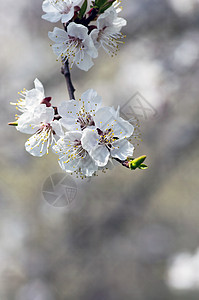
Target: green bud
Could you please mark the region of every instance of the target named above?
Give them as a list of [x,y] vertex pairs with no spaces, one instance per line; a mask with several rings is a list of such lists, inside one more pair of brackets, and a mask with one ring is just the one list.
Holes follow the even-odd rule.
[[15,122],[11,122],[7,124],[13,126],[18,126],[18,122],[16,121]]
[[142,163],[145,161],[146,157],[146,155],[142,155],[144,156],[141,156],[132,160],[131,161],[128,157],[127,159],[129,163],[129,168],[132,170],[134,170],[138,168],[141,169],[147,169],[148,167]]

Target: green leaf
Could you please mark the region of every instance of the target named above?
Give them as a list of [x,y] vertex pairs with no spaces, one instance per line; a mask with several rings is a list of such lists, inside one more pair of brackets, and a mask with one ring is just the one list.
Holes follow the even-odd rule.
[[144,164],[141,164],[138,168],[142,170],[144,170],[148,169],[148,166]]
[[104,11],[108,9],[108,8],[112,6],[112,5],[115,0],[113,1],[111,1],[106,3],[100,8],[99,13],[101,13],[99,14],[104,13]]
[[85,0],[81,8],[80,7],[79,16],[81,19],[85,13],[87,8],[87,3],[88,5],[87,0]]
[[108,1],[106,0],[96,0],[95,3],[95,5],[99,8],[100,8]]

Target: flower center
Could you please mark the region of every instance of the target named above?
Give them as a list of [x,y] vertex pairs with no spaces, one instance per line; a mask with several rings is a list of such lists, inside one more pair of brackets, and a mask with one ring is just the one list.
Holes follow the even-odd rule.
[[100,137],[98,143],[102,145],[104,144],[108,149],[111,149],[112,148],[112,144],[118,139],[115,137],[114,138],[114,133],[112,128],[107,129],[103,132],[101,129],[97,128],[97,131]]
[[124,42],[119,40],[126,37],[126,36],[119,32],[118,33],[113,30],[113,32],[110,27],[105,26],[105,27],[100,30],[99,30],[98,34],[97,41],[101,43],[104,49],[108,54],[112,56],[116,55],[119,50],[119,44],[124,44]]
[[68,35],[69,39],[70,44],[71,42],[71,48],[72,46],[72,45],[76,47],[82,46],[83,48],[82,43],[83,40],[78,38],[77,37]]
[[[31,151],[32,150],[36,147],[40,147],[40,153],[42,153],[45,148],[46,153],[48,154],[48,151],[53,142],[55,142],[54,134],[55,134],[54,130],[53,130],[51,125],[49,124],[51,123],[41,123],[41,125],[40,127],[32,137],[34,140],[34,146],[31,147]],[[27,140],[30,141],[30,139]],[[29,146],[31,145],[29,144],[28,144]]]
[[83,113],[85,114],[80,114],[80,115],[77,120],[77,122],[81,123],[80,124],[80,128],[83,130],[88,126],[93,126],[95,125],[94,121],[92,117],[89,113]]
[[64,148],[62,151],[62,156],[60,156],[59,160],[62,159],[67,159],[62,163],[68,163],[76,159],[84,159],[86,157],[87,153],[88,152],[84,149],[83,148],[80,140],[74,140],[76,141],[71,141],[67,144],[67,148]]

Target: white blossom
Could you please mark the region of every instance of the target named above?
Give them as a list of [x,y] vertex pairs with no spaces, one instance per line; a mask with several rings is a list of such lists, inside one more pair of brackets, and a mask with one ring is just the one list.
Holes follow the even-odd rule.
[[75,6],[78,6],[82,0],[45,0],[42,5],[42,8],[45,13],[42,17],[44,19],[51,22],[58,22],[60,19],[62,23],[66,23],[71,20],[74,16]]
[[134,128],[130,123],[119,117],[119,110],[115,111],[113,108],[105,107],[99,109],[96,113],[94,119],[95,125],[95,129],[87,128],[83,131],[81,142],[82,146],[90,155],[93,158],[97,165],[101,167],[106,166],[110,158],[116,158],[122,161],[126,159],[133,154],[134,146],[127,139],[133,134]]
[[27,141],[25,144],[26,151],[27,151],[34,156],[42,156],[46,153],[48,154],[49,149],[56,141],[54,135],[63,136],[63,131],[60,122],[54,119],[54,110],[52,107],[48,107],[44,104],[40,104],[40,105],[34,108],[34,110],[28,111],[24,113],[19,117],[18,121],[18,125],[16,128],[18,131],[29,134],[33,134]]
[[122,6],[118,6],[121,4],[121,0],[115,0],[117,1],[113,2],[112,6],[114,7],[117,13],[121,12],[123,8]]
[[98,168],[96,164],[85,149],[82,146],[81,142],[82,132],[80,131],[71,131],[64,134],[66,135],[57,141],[56,145],[53,146],[53,151],[54,149],[55,153],[59,155],[59,163],[62,169],[67,172],[75,172],[85,176],[91,176],[96,172]]
[[29,110],[33,109],[37,106],[42,103],[42,102],[45,98],[44,89],[42,83],[36,78],[34,81],[35,88],[28,90],[25,89],[18,93],[20,95],[20,99],[16,102],[18,103],[9,103],[12,105],[16,105],[16,108],[21,112],[25,112]]
[[116,54],[119,48],[119,44],[125,42],[120,41],[120,39],[126,37],[120,32],[121,28],[127,24],[126,20],[123,18],[118,17],[117,14],[120,10],[116,9],[114,5],[113,5],[97,18],[97,29],[92,30],[91,34],[94,44],[97,49],[101,47],[102,46],[105,51],[110,55],[112,55]]
[[73,22],[67,26],[67,33],[65,30],[55,27],[53,32],[49,32],[48,37],[56,43],[52,46],[54,53],[60,58],[61,56],[62,61],[66,61],[68,59],[70,62],[70,66],[72,67],[74,63],[78,66],[77,67],[87,72],[93,65],[92,58],[96,58],[98,55],[97,49],[95,47],[92,39],[90,35],[88,35],[88,28],[80,24],[77,24]]
[[74,100],[66,101],[62,102],[58,108],[58,112],[59,114],[62,118],[60,121],[63,126],[68,130],[79,130],[77,131],[83,130],[87,127],[92,127],[96,124],[94,124],[94,119],[95,113],[99,108],[101,104],[101,98],[102,97],[98,96],[97,92],[92,89],[90,89],[86,91],[86,92],[82,94],[81,99],[79,99],[79,101]]

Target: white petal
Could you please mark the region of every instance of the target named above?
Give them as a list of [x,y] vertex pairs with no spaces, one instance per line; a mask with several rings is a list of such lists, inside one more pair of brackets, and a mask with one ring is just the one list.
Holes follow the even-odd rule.
[[27,91],[26,98],[26,104],[27,108],[32,108],[30,107],[34,108],[37,104],[38,106],[45,97],[44,94],[39,91],[40,90],[33,89],[29,91]]
[[53,31],[54,32],[48,32],[48,35],[50,39],[57,43],[61,43],[65,41],[67,38],[68,40],[68,35],[66,31],[62,29],[55,27]]
[[94,45],[96,49],[100,49],[98,48],[102,45],[98,42],[97,38],[98,39],[99,34],[99,30],[97,29],[95,29],[91,31],[90,35],[93,41]]
[[61,18],[61,22],[63,23],[66,23],[72,19],[74,15],[74,7],[72,7],[70,11],[66,14],[62,14]]
[[65,57],[64,53],[65,53],[67,49],[65,44],[61,43],[62,44],[55,44],[52,46],[53,52],[59,57],[57,58],[62,57],[62,59],[64,55]]
[[98,55],[98,51],[94,45],[93,41],[90,35],[85,39],[84,44],[84,46],[85,52],[93,58],[96,58]]
[[108,27],[112,25],[115,17],[117,16],[116,12],[112,10],[110,11],[111,10],[106,10],[105,12],[98,17],[97,21],[97,25],[98,29],[102,30],[104,28]]
[[129,137],[133,134],[134,130],[134,126],[127,121],[120,117],[118,118],[117,118],[115,123],[113,123],[113,127],[114,136],[115,136],[121,139],[124,138]]
[[110,154],[110,153],[106,147],[107,146],[101,145],[99,145],[89,153],[90,155],[98,166],[101,167],[106,166],[108,162]]
[[42,106],[44,105],[45,107],[45,111],[41,112],[41,113],[39,117],[40,121],[45,123],[49,123],[53,120],[54,116],[54,111],[53,107],[46,107],[46,105],[44,104],[39,105]]
[[63,119],[60,119],[60,121],[63,127],[70,131],[74,131],[75,130],[80,131],[81,129],[80,123],[75,120],[71,118],[69,119],[65,118],[61,118]]
[[88,36],[88,28],[80,24],[77,24],[73,22],[72,22],[68,25],[67,30],[67,31],[70,36],[77,37],[82,40],[86,39]]
[[77,119],[79,111],[80,110],[78,101],[74,100],[71,100],[67,101],[63,101],[58,107],[58,112],[60,116],[64,118],[68,118]]
[[98,133],[94,130],[87,128],[83,130],[83,132],[81,140],[82,146],[86,151],[90,153],[93,149],[93,148],[97,147],[98,143],[99,137]]
[[52,12],[57,12],[57,9],[48,1],[50,0],[46,0],[42,3],[42,7],[43,11],[47,13]]
[[44,94],[44,88],[42,83],[36,78],[34,81],[35,88],[40,91],[40,92]]
[[68,132],[66,132],[64,138],[63,142],[67,142],[71,140],[72,141],[80,141],[82,136],[82,132],[72,131]]
[[62,137],[64,134],[60,121],[56,120],[55,120],[51,122],[52,129],[53,129],[57,136]]
[[73,0],[73,6],[78,6],[82,1],[83,0]]
[[114,157],[119,158],[117,159],[123,160],[128,159],[126,158],[133,155],[134,147],[132,144],[125,139],[122,140],[119,140],[113,143],[113,148],[111,150],[111,156]]
[[31,134],[35,133],[38,128],[39,130],[40,125],[38,123],[36,127],[36,125],[35,118],[33,113],[29,111],[27,111],[20,116],[18,120],[18,126],[15,128],[19,131],[23,133],[30,134]]
[[93,159],[88,155],[83,159],[81,161],[80,167],[82,172],[85,176],[89,176],[87,177],[94,175],[92,174],[98,170],[98,167]]
[[47,151],[47,142],[43,143],[40,138],[39,139],[37,134],[35,134],[29,138],[25,144],[25,147],[26,151],[30,153],[31,155],[39,157],[43,156]]
[[83,60],[80,59],[78,55],[76,55],[75,62],[77,67],[82,70],[87,71],[91,68],[94,64],[91,58],[88,54],[84,52],[84,56]]
[[91,89],[88,90],[82,94],[81,99],[81,103],[84,102],[85,111],[90,113],[91,115],[97,110],[98,110],[101,104],[102,100],[101,96],[99,96],[95,90]]
[[80,159],[74,159],[67,162],[65,162],[69,159],[68,158],[67,156],[64,157],[59,160],[59,163],[62,169],[66,172],[74,172],[79,166],[81,162]]
[[50,22],[54,23],[58,22],[61,18],[61,14],[57,12],[49,12],[49,13],[42,15],[42,19],[46,20]]
[[37,106],[33,109],[33,110],[25,112],[19,117],[18,122],[17,130],[24,133],[33,133],[40,128],[42,122],[43,123],[49,123],[53,120],[54,116],[54,109],[51,107],[46,107],[46,105],[45,104],[41,104]]
[[79,110],[80,110],[79,106],[79,102],[78,102],[74,100],[70,100],[68,101],[64,101],[59,105],[58,110],[59,115],[62,117],[61,122],[61,123],[66,129],[71,130],[80,130],[80,124],[77,122]]
[[95,115],[94,119],[96,127],[101,129],[103,131],[108,130],[106,129],[112,128],[113,130],[114,136],[120,138],[130,137],[133,133],[134,131],[134,127],[127,121],[126,121],[120,117],[118,117],[118,111],[115,111],[113,108],[109,107],[103,107],[98,110]]
[[103,131],[104,131],[108,128],[110,128],[115,121],[116,119],[112,112],[112,108],[110,107],[102,107],[104,108],[99,108],[96,112],[94,118],[95,126]]
[[121,30],[122,27],[127,25],[127,21],[123,18],[119,18],[119,17],[115,19],[113,23],[114,26],[118,28],[118,30]]

